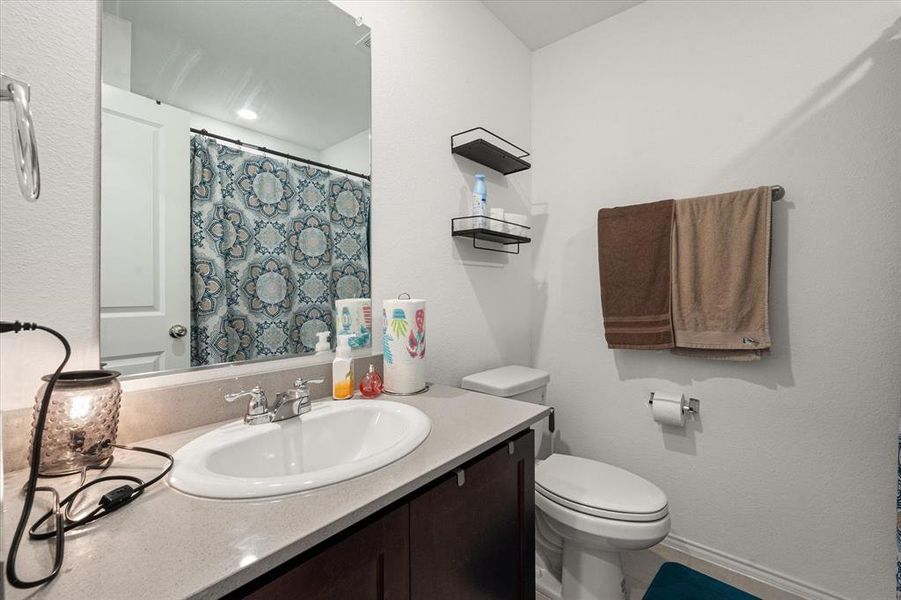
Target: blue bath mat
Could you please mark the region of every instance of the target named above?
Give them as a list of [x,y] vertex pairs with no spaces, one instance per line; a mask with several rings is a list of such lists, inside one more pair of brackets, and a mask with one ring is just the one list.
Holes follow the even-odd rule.
[[678,563],[666,562],[660,568],[642,600],[761,600],[756,597],[727,584]]

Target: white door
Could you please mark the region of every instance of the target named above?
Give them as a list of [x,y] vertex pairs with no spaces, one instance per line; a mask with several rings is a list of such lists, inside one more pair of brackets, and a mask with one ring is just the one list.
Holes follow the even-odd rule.
[[189,113],[105,84],[102,89],[101,258],[101,361],[109,368],[128,374],[190,367],[190,180]]

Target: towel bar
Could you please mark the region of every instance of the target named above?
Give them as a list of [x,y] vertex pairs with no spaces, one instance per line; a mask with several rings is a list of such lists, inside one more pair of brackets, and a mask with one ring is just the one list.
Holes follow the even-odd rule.
[[779,185],[771,186],[771,191],[772,201],[778,201],[783,199],[785,194],[785,190],[783,186]]

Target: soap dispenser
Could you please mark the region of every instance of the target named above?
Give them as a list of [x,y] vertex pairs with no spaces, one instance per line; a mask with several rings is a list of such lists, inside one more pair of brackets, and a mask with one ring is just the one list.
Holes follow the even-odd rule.
[[349,341],[352,335],[345,334],[336,336],[338,339],[332,373],[333,379],[333,399],[338,400],[348,399],[353,396],[354,388],[353,360],[351,356],[351,350]]
[[330,331],[323,331],[316,334],[318,339],[318,341],[315,346],[315,354],[323,354],[331,351],[331,346],[328,340],[330,335]]
[[378,397],[382,393],[383,387],[383,382],[381,376],[375,370],[373,364],[369,364],[368,372],[361,378],[359,389],[363,398],[370,399]]

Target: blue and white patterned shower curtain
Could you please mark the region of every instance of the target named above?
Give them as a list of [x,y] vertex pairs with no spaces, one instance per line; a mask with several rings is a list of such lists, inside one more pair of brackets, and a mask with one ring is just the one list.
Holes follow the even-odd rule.
[[368,182],[333,176],[330,172],[225,146],[200,135],[194,135],[191,144],[192,365],[202,365],[292,354],[314,350],[318,331],[332,330],[334,298],[370,297],[369,232],[370,194]]

